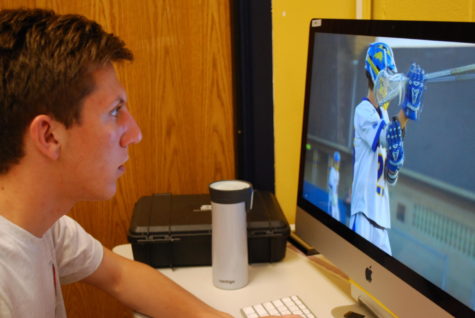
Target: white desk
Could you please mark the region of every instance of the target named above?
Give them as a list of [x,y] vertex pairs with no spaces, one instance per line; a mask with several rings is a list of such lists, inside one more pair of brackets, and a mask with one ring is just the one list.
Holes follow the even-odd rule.
[[[212,283],[212,269],[208,266],[158,269],[164,274],[207,303],[218,309],[229,313],[235,317],[241,317],[240,308],[291,295],[298,295],[311,309],[318,318],[343,318],[345,313],[352,311],[363,314],[367,317],[372,317],[364,308],[356,304],[350,296],[350,283],[341,276],[333,272],[334,268],[319,256],[307,257],[288,245],[285,258],[281,262],[260,264],[253,264],[249,266],[249,284],[243,288],[236,290],[222,290],[215,287]],[[114,247],[113,251],[118,254],[132,259],[132,251],[130,243]]]

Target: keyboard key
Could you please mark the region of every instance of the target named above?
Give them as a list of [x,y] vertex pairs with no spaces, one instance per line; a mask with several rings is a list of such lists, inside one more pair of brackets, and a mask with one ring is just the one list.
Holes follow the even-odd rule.
[[289,304],[293,303],[291,299],[289,297],[286,297],[282,298],[283,303],[285,304]]
[[244,307],[246,308],[242,308],[242,311],[246,314],[248,314],[255,313],[254,309],[251,307]]
[[259,316],[263,316],[267,315],[267,312],[264,307],[260,304],[253,306],[255,310]]

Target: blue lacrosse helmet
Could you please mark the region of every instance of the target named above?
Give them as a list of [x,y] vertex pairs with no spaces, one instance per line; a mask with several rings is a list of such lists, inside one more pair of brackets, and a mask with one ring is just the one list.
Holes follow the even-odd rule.
[[375,42],[370,44],[368,48],[365,60],[365,69],[370,75],[374,84],[378,74],[381,70],[388,69],[395,73],[397,72],[397,68],[395,63],[394,56],[393,52],[390,46],[385,43],[381,42]]
[[334,162],[340,162],[341,158],[340,153],[337,151],[335,151],[333,157]]

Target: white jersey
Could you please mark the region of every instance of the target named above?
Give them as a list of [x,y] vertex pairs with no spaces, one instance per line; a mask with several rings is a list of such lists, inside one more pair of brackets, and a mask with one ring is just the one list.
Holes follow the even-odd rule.
[[329,214],[334,218],[340,221],[340,214],[338,204],[338,193],[339,175],[339,171],[332,166],[330,168],[328,180],[328,192],[329,196],[328,209]]
[[379,142],[381,133],[389,122],[388,112],[380,106],[379,111],[365,98],[355,109],[354,124],[355,133],[354,144],[354,153],[355,157],[353,183],[352,188],[351,215],[358,213],[364,213],[368,218],[384,228],[390,228],[390,214],[388,184],[384,175],[384,169],[387,152],[385,148],[381,146]]
[[28,317],[51,318],[66,317],[66,313],[61,290],[61,284],[75,282],[88,276],[96,270],[102,260],[103,249],[100,243],[84,231],[80,225],[72,219],[66,216],[61,217],[41,238],[35,236],[0,216],[0,317],[5,318],[13,317],[18,318]]

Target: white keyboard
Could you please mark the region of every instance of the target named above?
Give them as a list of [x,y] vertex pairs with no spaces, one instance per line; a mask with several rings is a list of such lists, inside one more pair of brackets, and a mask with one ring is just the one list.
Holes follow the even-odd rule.
[[310,310],[302,301],[299,297],[295,296],[288,296],[290,297],[285,297],[275,300],[247,307],[241,309],[241,312],[245,318],[254,318],[268,316],[272,315],[277,316],[285,315],[296,314],[300,315],[305,318],[317,318]]

